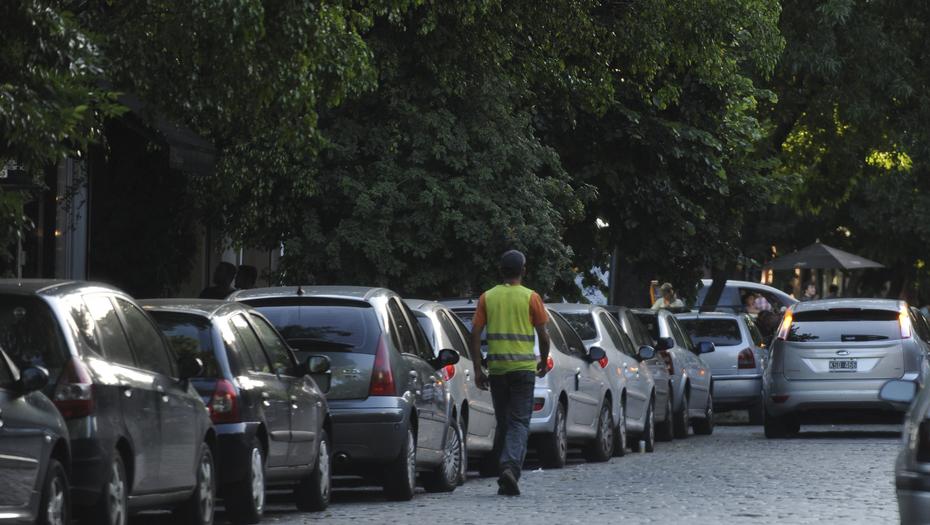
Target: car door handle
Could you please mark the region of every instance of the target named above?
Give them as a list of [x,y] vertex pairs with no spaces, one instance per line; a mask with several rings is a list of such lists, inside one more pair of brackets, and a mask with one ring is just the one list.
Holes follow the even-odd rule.
[[466,369],[464,373],[466,382],[468,382],[470,379],[470,374],[471,376],[470,370]]
[[166,395],[164,387],[161,385],[157,385],[156,390],[161,397],[162,402],[168,403],[167,402],[169,401],[169,397]]
[[261,392],[262,404],[267,407],[271,406],[270,400],[270,396],[268,392],[267,391],[263,391]]
[[121,386],[120,384],[120,389],[123,394],[126,398],[131,398],[133,394],[133,390],[130,384],[122,384]]

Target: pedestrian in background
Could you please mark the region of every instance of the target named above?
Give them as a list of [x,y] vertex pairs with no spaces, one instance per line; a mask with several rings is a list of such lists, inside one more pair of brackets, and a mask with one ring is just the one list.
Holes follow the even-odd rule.
[[232,284],[236,276],[236,266],[228,262],[223,261],[218,264],[215,269],[213,275],[213,285],[205,288],[198,297],[205,299],[224,299],[234,291]]
[[685,306],[682,300],[678,298],[671,283],[665,282],[659,289],[661,295],[650,308],[653,310],[659,310],[665,308],[682,308]]
[[802,295],[801,302],[809,301],[819,299],[816,286],[813,282],[807,283],[807,285]]
[[[547,372],[546,364],[549,356],[550,342],[546,328],[549,318],[541,297],[537,293],[522,285],[526,261],[525,257],[520,251],[512,250],[502,255],[500,262],[500,272],[503,282],[480,296],[474,317],[469,351],[475,367],[476,385],[484,390],[490,387],[497,425],[493,452],[499,459],[498,495],[520,496],[519,482],[526,453],[536,377],[543,377]],[[486,328],[488,377],[481,366],[481,333]],[[534,342],[538,339],[540,353],[537,358],[534,349]]]
[[247,265],[240,265],[236,273],[235,282],[235,290],[247,290],[255,287],[257,281],[258,271],[255,266]]

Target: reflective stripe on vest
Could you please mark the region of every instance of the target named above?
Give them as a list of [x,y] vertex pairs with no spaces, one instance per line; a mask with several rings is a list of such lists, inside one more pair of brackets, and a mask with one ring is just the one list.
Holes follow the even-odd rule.
[[535,354],[490,354],[486,357],[488,361],[531,361],[535,362],[536,358]]
[[495,340],[518,341],[522,341],[535,342],[535,335],[516,334],[498,333],[493,334],[487,334],[487,340]]

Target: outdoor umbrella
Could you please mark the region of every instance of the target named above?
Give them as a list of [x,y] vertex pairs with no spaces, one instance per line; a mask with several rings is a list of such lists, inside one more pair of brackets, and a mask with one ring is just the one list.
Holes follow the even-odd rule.
[[882,264],[823,244],[818,242],[791,254],[776,258],[765,266],[773,270],[806,269],[832,269],[853,270],[869,268],[884,268]]

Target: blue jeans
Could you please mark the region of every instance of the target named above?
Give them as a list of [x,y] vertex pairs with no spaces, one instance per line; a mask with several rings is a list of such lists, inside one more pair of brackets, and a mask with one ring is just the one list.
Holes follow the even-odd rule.
[[499,459],[500,472],[506,469],[511,470],[516,478],[519,479],[526,454],[529,434],[529,426],[532,413],[535,382],[535,372],[522,371],[490,376],[490,387],[497,425],[494,446],[494,453]]

